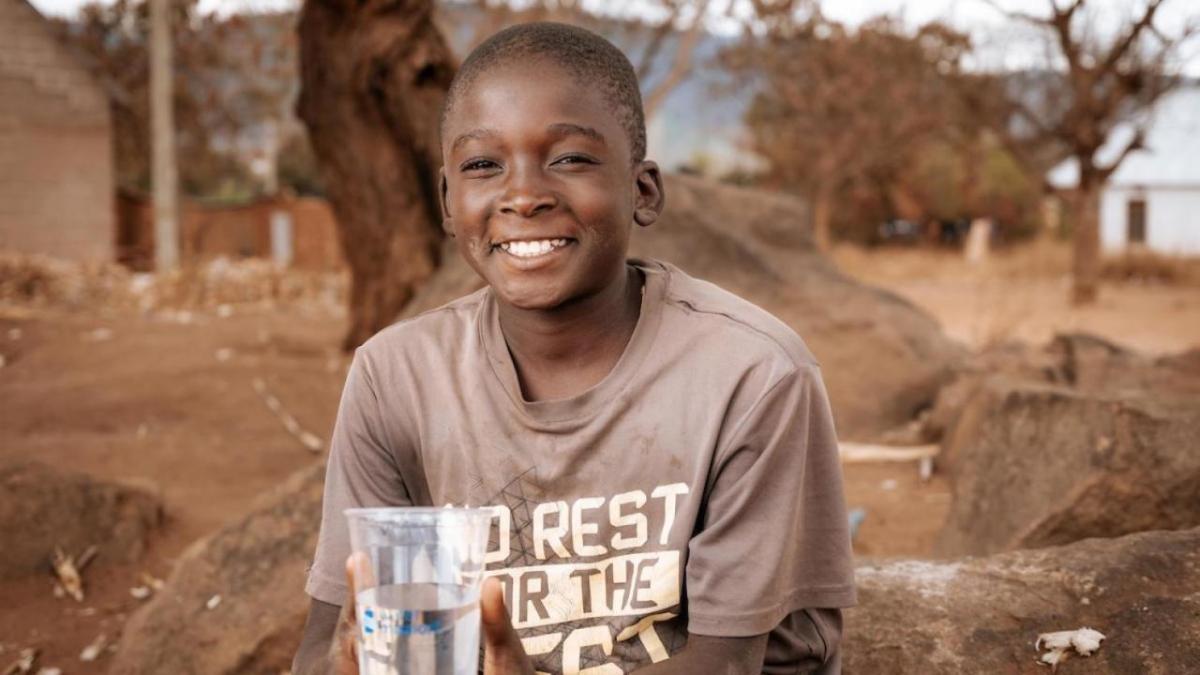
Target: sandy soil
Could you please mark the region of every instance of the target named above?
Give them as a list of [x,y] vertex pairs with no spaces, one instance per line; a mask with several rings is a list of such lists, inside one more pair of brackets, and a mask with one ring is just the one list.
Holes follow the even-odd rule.
[[1088,331],[1144,352],[1159,354],[1182,351],[1200,346],[1200,260],[1185,260],[1172,263],[1187,280],[1175,283],[1144,281],[1107,281],[1102,284],[1098,303],[1078,308],[1070,304],[1069,250],[1065,244],[1045,242],[997,252],[983,265],[971,266],[957,251],[893,248],[870,251],[846,246],[834,251],[834,260],[844,272],[867,283],[886,288],[902,296],[936,317],[949,335],[976,350],[1011,339],[1042,345],[1059,332]]
[[[109,479],[142,478],[160,486],[169,521],[142,563],[130,566],[95,564],[85,575],[89,596],[83,604],[52,597],[50,574],[0,583],[0,669],[14,659],[20,647],[41,647],[40,666],[58,666],[68,673],[104,672],[105,660],[82,664],[79,652],[101,633],[115,641],[128,614],[140,603],[128,594],[142,570],[166,578],[173,560],[192,542],[246,512],[260,494],[303,466],[322,459],[303,448],[268,410],[250,383],[260,376],[304,427],[325,438],[333,421],[348,359],[335,349],[345,318],[331,309],[288,310],[240,305],[224,319],[211,311],[192,312],[186,324],[177,316],[148,316],[129,310],[67,312],[0,305],[0,353],[7,362],[0,372],[0,461],[31,458]],[[935,315],[950,334],[976,348],[1011,337],[1040,342],[1058,330],[1090,330],[1144,350],[1164,352],[1200,345],[1200,292],[1197,288],[1130,284],[1105,286],[1099,305],[1081,311],[1067,306],[1061,252],[996,261],[982,269],[967,268],[957,256],[914,251],[881,253],[841,250],[835,257],[848,273],[896,292]],[[922,484],[913,463],[846,466],[847,502],[867,512],[854,546],[858,554],[871,556],[926,555],[950,502],[950,487],[940,475]]]
[[[337,314],[240,308],[229,318],[196,311],[190,323],[146,317],[136,313],[77,313],[34,311],[0,307],[0,352],[8,362],[0,372],[0,461],[31,458],[105,479],[147,478],[160,488],[168,522],[141,565],[111,566],[98,559],[85,573],[88,594],[84,604],[52,597],[50,574],[0,584],[0,669],[14,659],[19,648],[37,646],[43,650],[40,665],[62,667],[66,673],[103,672],[104,659],[88,664],[79,661],[80,651],[101,633],[115,640],[126,617],[139,603],[128,594],[143,570],[165,579],[175,558],[191,543],[247,511],[259,495],[296,470],[321,458],[301,446],[269,411],[250,383],[261,376],[301,425],[325,438],[331,428],[347,362],[335,348],[344,322]],[[224,362],[216,354],[222,349],[232,350]]]

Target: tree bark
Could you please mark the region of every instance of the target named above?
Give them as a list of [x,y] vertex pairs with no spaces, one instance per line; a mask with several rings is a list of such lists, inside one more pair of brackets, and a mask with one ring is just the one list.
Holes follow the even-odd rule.
[[349,351],[394,320],[416,290],[437,268],[442,235],[435,178],[441,161],[437,122],[441,105],[456,67],[452,54],[432,22],[432,0],[305,0],[299,20],[301,91],[296,110],[307,129],[338,224],[340,241],[351,272],[350,323],[342,345]]
[[1101,183],[1081,176],[1078,192],[1072,201],[1073,219],[1073,275],[1072,302],[1076,305],[1090,304],[1097,300],[1100,270],[1099,206]]

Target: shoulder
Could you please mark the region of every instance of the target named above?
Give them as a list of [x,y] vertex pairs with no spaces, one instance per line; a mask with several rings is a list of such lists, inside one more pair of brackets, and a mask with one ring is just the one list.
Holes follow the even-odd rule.
[[481,304],[485,301],[488,290],[486,287],[437,308],[429,310],[395,323],[379,331],[358,348],[355,357],[369,367],[419,358],[424,363],[437,359],[438,355],[448,356],[456,352],[456,347],[473,336]]
[[812,372],[819,369],[818,362],[801,337],[789,326],[761,307],[714,284],[691,276],[671,264],[659,261],[645,262],[648,268],[660,268],[667,279],[664,300],[666,320],[675,324],[672,328],[694,336],[703,344],[719,351],[727,357],[737,360],[748,359],[755,362],[768,362],[786,371],[799,372]]

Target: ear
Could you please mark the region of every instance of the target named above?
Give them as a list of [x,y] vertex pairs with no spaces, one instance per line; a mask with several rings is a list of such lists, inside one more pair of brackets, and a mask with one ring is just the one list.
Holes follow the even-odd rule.
[[445,233],[451,238],[455,238],[454,223],[453,219],[448,209],[448,185],[444,168],[439,169],[439,186],[438,190],[439,204],[442,220],[442,227]]
[[649,226],[656,222],[665,205],[665,192],[659,167],[654,161],[645,160],[640,162],[636,168],[635,183],[637,194],[635,204],[634,219],[637,224],[643,227]]

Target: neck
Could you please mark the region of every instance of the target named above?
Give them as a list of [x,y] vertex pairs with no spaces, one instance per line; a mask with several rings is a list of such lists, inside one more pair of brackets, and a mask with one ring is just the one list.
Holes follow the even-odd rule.
[[580,393],[603,379],[619,360],[637,324],[641,302],[641,275],[635,268],[627,266],[620,283],[614,283],[601,292],[551,310],[525,310],[501,304],[497,306],[499,323],[520,379],[522,392],[527,400],[568,397]]

